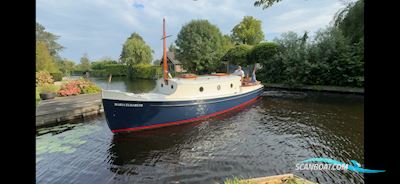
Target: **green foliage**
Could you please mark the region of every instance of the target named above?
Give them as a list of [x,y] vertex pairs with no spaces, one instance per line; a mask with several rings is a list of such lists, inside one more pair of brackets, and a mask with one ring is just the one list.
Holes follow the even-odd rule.
[[358,43],[364,36],[364,0],[359,0],[356,2],[351,2],[342,10],[338,12],[335,16],[335,26],[336,26],[342,31],[344,36],[352,43]]
[[281,1],[283,0],[256,0],[254,4],[254,6],[262,6],[263,9],[265,9],[272,6],[272,5]]
[[35,95],[36,107],[41,99],[40,98],[40,87],[36,87],[36,91]]
[[191,72],[195,73],[200,74],[208,73],[213,71],[221,65],[220,58],[224,55],[228,48],[224,44],[229,41],[227,40],[222,35],[217,26],[211,24],[206,20],[193,20],[183,26],[178,34],[177,39],[175,42],[178,48],[176,54],[177,59],[183,63],[185,68]]
[[116,61],[109,59],[104,59],[99,61],[93,62],[91,64],[91,70],[90,75],[93,76],[102,77],[111,75],[116,76],[126,76],[128,73],[128,66],[123,64],[121,64]]
[[255,45],[249,54],[248,58],[251,63],[263,63],[267,62],[272,59],[272,58],[278,51],[278,46],[276,43],[272,42],[265,42]]
[[57,93],[60,88],[61,87],[53,84],[44,84],[38,87],[39,94],[40,93]]
[[97,86],[93,85],[89,85],[91,86],[86,86],[86,87],[82,89],[82,93],[85,94],[90,94],[97,93],[101,92],[101,88]]
[[161,73],[161,67],[148,64],[138,64],[128,68],[128,75],[130,79],[152,79],[157,76],[156,75],[157,73]]
[[60,36],[55,35],[52,33],[45,31],[45,27],[38,23],[36,23],[36,41],[44,43],[48,49],[51,56],[54,57],[58,56],[58,52],[65,48],[56,42],[59,37]]
[[50,74],[49,72],[45,71],[38,71],[40,72],[36,72],[36,86],[41,86],[45,84],[53,84],[54,82],[53,78]]
[[107,66],[114,65],[118,65],[118,62],[113,60],[103,60],[99,61],[93,62],[91,64],[91,69],[94,70],[103,70],[107,68]]
[[[262,56],[256,59],[263,67],[258,72],[258,78],[264,82],[275,83],[283,83],[291,85],[299,85],[303,84],[318,85],[351,86],[362,87],[364,80],[364,49],[360,45],[364,43],[350,44],[348,39],[342,33],[342,31],[335,27],[331,27],[317,32],[315,38],[309,43],[307,33],[300,37],[296,33],[290,32],[283,34],[282,38],[274,40],[278,46],[271,46],[273,53],[277,53],[270,56]],[[262,46],[256,46],[253,50],[252,55],[257,53],[257,48]],[[254,59],[253,56],[249,57]]]
[[75,67],[75,62],[64,59],[60,60],[57,60],[56,63],[59,69],[63,74],[65,76],[69,76],[72,71],[74,71]]
[[59,72],[57,73],[51,73],[49,74],[53,77],[54,81],[61,81],[63,76],[63,74]]
[[36,42],[36,71],[40,71],[57,72],[59,71],[57,66],[47,47],[45,43],[41,42]]
[[249,63],[248,64],[249,59],[248,58],[252,48],[253,47],[245,44],[240,44],[242,45],[238,45],[230,49],[222,58],[222,60],[225,60],[229,62],[229,64],[240,65],[248,65]]
[[122,52],[120,56],[121,61],[123,64],[127,64],[129,66],[133,66],[137,64],[148,64],[151,62],[152,58],[152,51],[150,47],[145,42],[141,36],[136,33],[133,33],[125,42],[123,46]]
[[80,60],[80,64],[78,66],[77,64],[76,70],[78,71],[85,72],[90,71],[91,64],[87,54],[86,52],[81,58]]
[[261,20],[256,19],[251,16],[245,16],[241,22],[232,29],[232,39],[236,41],[238,43],[244,44],[253,45],[257,44],[263,40],[264,40],[264,34],[262,30],[261,24],[262,24]]

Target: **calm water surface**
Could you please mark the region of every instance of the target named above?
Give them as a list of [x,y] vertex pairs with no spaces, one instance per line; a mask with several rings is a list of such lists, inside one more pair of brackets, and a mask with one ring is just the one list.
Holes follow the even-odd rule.
[[[348,163],[353,159],[364,164],[364,128],[364,118],[363,97],[354,95],[335,95],[329,94],[273,92],[271,96],[264,97],[252,105],[240,110],[206,121],[148,131],[117,135],[113,135],[107,126],[104,115],[102,115],[74,123],[47,128],[38,129],[36,139],[36,175],[37,183],[215,183],[234,176],[247,178],[289,173],[293,173],[315,182],[324,183],[363,183],[363,175],[354,172],[334,171],[295,171],[295,164],[310,157],[327,157]],[[152,90],[156,82],[143,80],[130,82],[122,78],[113,78],[113,82],[107,88],[140,93]],[[106,79],[92,79],[105,89],[107,85]]]

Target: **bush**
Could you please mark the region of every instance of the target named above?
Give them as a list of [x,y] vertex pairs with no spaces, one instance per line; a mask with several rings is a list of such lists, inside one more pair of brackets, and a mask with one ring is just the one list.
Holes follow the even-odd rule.
[[127,73],[128,66],[120,64],[110,63],[112,64],[103,64],[101,66],[98,62],[92,69],[94,70],[92,71],[90,71],[91,76],[102,77],[110,75],[110,74],[114,76],[126,76],[128,72]]
[[61,88],[58,92],[60,96],[66,96],[82,94],[88,94],[101,92],[101,88],[97,86],[92,82],[90,80],[84,79],[77,79],[79,80],[74,80],[66,82]]
[[56,85],[52,84],[44,84],[45,85],[41,85],[39,88],[38,86],[39,92],[40,93],[57,93],[59,91],[60,87]]
[[253,47],[245,44],[240,44],[242,45],[235,46],[235,47],[230,49],[222,58],[222,60],[226,60],[227,61],[231,64],[238,65],[247,65],[249,60],[248,59],[249,54],[252,48]]
[[278,51],[278,46],[276,43],[270,42],[265,42],[263,43],[258,44],[250,51],[249,56],[249,60],[253,63],[262,63],[267,60],[270,60]]
[[64,96],[77,95],[81,93],[81,90],[78,85],[79,85],[79,80],[72,80],[74,81],[69,81],[62,85],[60,91],[59,89],[58,93],[60,96]]
[[61,73],[51,73],[49,74],[53,77],[54,81],[61,81],[63,76],[63,74]]
[[94,70],[90,72],[90,75],[94,77],[104,77],[109,75],[107,71],[103,69],[101,70]]
[[38,71],[40,72],[36,72],[36,84],[37,86],[41,86],[45,84],[53,84],[54,82],[53,77],[51,76],[49,72],[45,71]]
[[39,102],[40,100],[40,87],[36,87],[36,96],[35,94],[36,106]]
[[101,88],[95,85],[91,85],[89,86],[88,86],[84,88],[82,88],[82,93],[85,94],[90,94],[97,93],[101,92]]

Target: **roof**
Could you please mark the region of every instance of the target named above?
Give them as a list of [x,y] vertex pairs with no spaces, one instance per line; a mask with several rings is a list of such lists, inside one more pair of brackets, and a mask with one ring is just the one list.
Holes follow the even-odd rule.
[[[172,52],[168,51],[167,53],[167,57],[168,63],[170,62],[175,65],[180,65],[181,63],[180,61],[176,60],[174,52]],[[163,59],[162,57],[159,64],[161,65],[163,63]]]

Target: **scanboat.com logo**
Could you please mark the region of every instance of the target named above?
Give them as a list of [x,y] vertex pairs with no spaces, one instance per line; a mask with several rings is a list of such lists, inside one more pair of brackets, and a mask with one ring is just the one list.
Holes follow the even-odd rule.
[[[361,164],[354,160],[349,161],[353,164],[351,165],[347,164],[339,161],[327,158],[312,158],[300,162],[296,164],[296,170],[348,170],[357,172],[362,173],[376,173],[385,172],[385,170],[374,170],[361,168]],[[321,163],[313,163],[315,164],[308,163],[310,162],[323,162]]]

